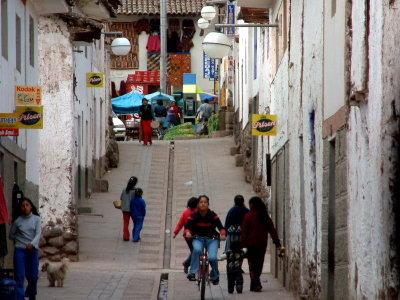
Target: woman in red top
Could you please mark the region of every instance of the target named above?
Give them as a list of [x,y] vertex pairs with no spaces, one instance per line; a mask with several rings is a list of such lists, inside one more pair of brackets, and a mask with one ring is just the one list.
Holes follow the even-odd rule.
[[268,233],[270,234],[275,245],[279,248],[281,247],[280,241],[277,232],[273,223],[267,212],[267,209],[265,205],[259,197],[252,197],[249,201],[250,212],[245,215],[242,226],[241,239],[242,247],[248,249],[247,254],[251,280],[250,291],[260,292],[262,288],[260,278],[262,271],[268,240]]
[[[182,214],[177,224],[173,234],[173,238],[177,238],[176,237],[179,232],[187,223],[188,219],[192,213],[196,212],[198,210],[197,208],[198,202],[198,198],[194,197],[193,197],[188,200],[187,204],[187,208]],[[187,239],[184,237],[187,244],[190,250],[190,253],[186,260],[183,263],[184,268],[184,272],[187,274],[188,273],[188,269],[190,265],[192,251],[193,251],[192,239]]]

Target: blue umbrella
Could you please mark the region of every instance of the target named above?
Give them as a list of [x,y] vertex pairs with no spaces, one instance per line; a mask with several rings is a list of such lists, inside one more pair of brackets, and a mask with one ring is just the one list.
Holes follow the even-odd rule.
[[153,104],[157,102],[157,100],[161,100],[166,101],[169,103],[170,101],[174,101],[174,97],[170,95],[163,93],[160,92],[160,91],[150,94],[146,95],[143,97],[151,101],[152,105]]
[[198,96],[200,97],[197,99],[202,101],[200,102],[204,102],[205,100],[209,100],[207,101],[212,102],[217,101],[218,96],[208,93],[199,93]]
[[112,98],[112,107],[114,112],[118,114],[124,114],[137,113],[139,110],[139,106],[142,105],[142,101],[144,97],[142,94],[136,91],[132,91],[132,92],[126,94],[115,98]]

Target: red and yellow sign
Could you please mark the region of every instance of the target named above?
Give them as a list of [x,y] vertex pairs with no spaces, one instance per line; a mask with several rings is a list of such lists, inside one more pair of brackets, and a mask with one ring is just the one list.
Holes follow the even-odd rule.
[[15,102],[16,106],[37,106],[42,105],[42,95],[41,87],[37,86],[16,86],[15,89]]
[[19,129],[17,128],[3,128],[5,129],[0,129],[0,136],[19,136]]
[[87,87],[103,87],[104,85],[104,74],[102,73],[87,73]]
[[32,107],[24,106],[20,106],[16,108],[16,113],[0,113],[0,129],[8,129],[12,128],[27,129],[43,129],[43,106],[30,106]]
[[252,135],[254,136],[263,135],[276,136],[277,134],[277,115],[271,115],[253,114],[252,117]]

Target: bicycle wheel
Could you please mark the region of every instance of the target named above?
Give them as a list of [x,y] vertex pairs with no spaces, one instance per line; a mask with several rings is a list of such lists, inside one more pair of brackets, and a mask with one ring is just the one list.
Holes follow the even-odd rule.
[[207,268],[206,263],[206,259],[202,260],[202,265],[201,282],[201,300],[204,300],[205,298],[205,294],[206,276],[206,270]]

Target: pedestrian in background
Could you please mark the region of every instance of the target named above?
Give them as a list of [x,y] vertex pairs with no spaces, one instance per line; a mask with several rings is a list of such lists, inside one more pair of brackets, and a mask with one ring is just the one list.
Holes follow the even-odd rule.
[[170,128],[171,127],[172,127],[179,124],[180,122],[180,115],[178,106],[177,106],[175,101],[172,101],[169,107],[167,107],[167,120]]
[[227,271],[228,289],[228,293],[232,294],[234,291],[235,285],[237,293],[242,293],[243,289],[243,274],[242,265],[243,259],[247,250],[248,249],[241,249],[241,245],[239,241],[231,241],[230,249],[225,251],[223,255],[218,260],[227,260],[227,266],[226,264]]
[[[177,224],[173,234],[173,238],[176,238],[177,235],[180,231],[187,223],[189,217],[198,210],[197,208],[198,202],[198,198],[194,197],[192,197],[188,200],[187,204],[187,208],[182,214]],[[190,253],[186,260],[183,263],[184,269],[184,273],[188,274],[188,269],[190,265],[191,257],[193,249],[192,240],[193,239],[188,239],[184,237],[186,242],[190,250]]]
[[161,127],[163,127],[165,122],[165,119],[167,115],[167,110],[163,104],[163,101],[161,100],[157,100],[157,105],[154,109],[155,120],[159,122]]
[[268,214],[267,209],[260,197],[252,197],[249,201],[250,212],[245,215],[242,226],[241,237],[241,243],[243,248],[247,248],[247,257],[249,266],[251,282],[249,291],[260,292],[262,288],[260,277],[262,272],[265,254],[268,242],[268,234],[270,234],[275,245],[279,248],[281,248],[281,244],[277,232],[273,223]]
[[200,119],[199,117],[199,122],[204,122],[204,121],[209,119],[213,111],[213,106],[210,104],[208,99],[206,99],[203,104],[202,104],[198,107],[196,116],[201,115]]
[[141,126],[143,134],[143,146],[147,146],[148,142],[151,146],[152,144],[152,130],[151,123],[154,119],[152,108],[150,104],[148,104],[148,100],[144,98],[142,101],[142,105],[139,108],[139,114],[141,118]]
[[121,203],[122,201],[121,209],[123,216],[123,240],[125,241],[129,241],[130,234],[129,231],[129,226],[131,215],[130,210],[130,206],[131,200],[134,196],[135,187],[138,181],[136,177],[133,176],[129,178],[126,188],[123,189],[120,197]]
[[[36,208],[30,199],[25,198],[19,203],[18,210],[18,214],[16,218],[13,222],[10,229],[9,238],[15,242],[14,259],[14,275],[17,287],[17,300],[24,300],[26,296],[31,300],[35,300],[37,292],[37,284],[39,268],[39,242],[41,234],[41,220]],[[26,290],[24,288],[24,282],[26,276],[28,284]]]
[[142,198],[143,194],[143,190],[140,188],[136,188],[134,194],[134,196],[131,201],[130,206],[131,217],[133,221],[134,225],[134,227],[132,233],[132,241],[134,242],[138,242],[141,240],[140,235],[143,225],[144,220],[146,213],[146,204],[144,199]]
[[242,195],[236,195],[234,198],[234,206],[228,211],[225,222],[225,228],[227,232],[227,238],[225,246],[225,251],[231,250],[230,244],[234,241],[240,241],[240,236],[242,228],[242,224],[245,216],[250,210],[244,205],[244,199]]

